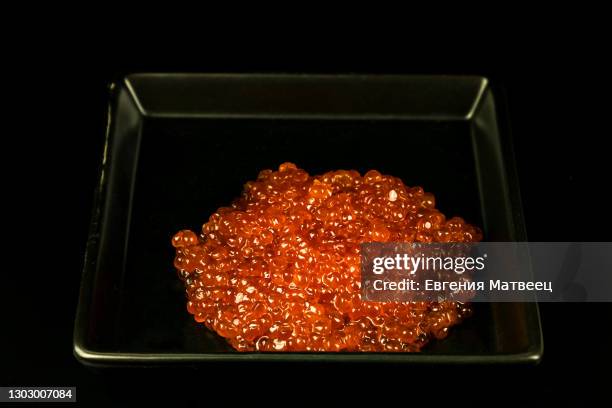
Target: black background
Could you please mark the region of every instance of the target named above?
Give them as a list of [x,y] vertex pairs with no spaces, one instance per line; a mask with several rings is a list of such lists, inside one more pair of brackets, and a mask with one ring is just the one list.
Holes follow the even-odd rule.
[[[121,48],[102,43],[65,48],[54,46],[34,52],[28,70],[8,79],[23,88],[13,101],[17,112],[5,119],[16,126],[7,132],[12,143],[3,147],[3,165],[10,193],[6,197],[6,259],[13,263],[3,270],[9,292],[2,297],[7,330],[0,334],[3,342],[0,385],[54,385],[77,386],[80,403],[129,400],[198,399],[204,398],[311,399],[391,398],[423,401],[477,399],[494,404],[501,400],[581,401],[603,397],[608,376],[604,373],[610,358],[608,329],[611,307],[607,304],[543,304],[541,308],[545,347],[543,363],[534,367],[454,367],[275,365],[213,365],[200,371],[132,370],[99,375],[81,366],[72,355],[72,329],[86,237],[105,128],[108,83],[130,72],[184,71],[205,72],[284,72],[445,73],[486,75],[506,90],[529,240],[536,241],[609,241],[609,161],[605,146],[609,133],[602,51],[582,43],[570,46],[566,38],[517,44],[501,42],[494,47],[463,47],[454,44],[422,50],[366,51],[341,44],[326,52],[298,51],[288,46],[268,51],[254,45],[238,49],[224,46],[183,49],[166,43],[163,51],[124,40]],[[356,387],[365,381],[378,386]]]

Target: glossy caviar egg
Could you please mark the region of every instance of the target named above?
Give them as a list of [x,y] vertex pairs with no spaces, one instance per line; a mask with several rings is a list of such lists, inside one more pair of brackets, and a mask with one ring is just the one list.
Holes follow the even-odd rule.
[[256,180],[245,183],[243,194],[228,207],[219,208],[202,227],[200,234],[187,230],[176,232],[171,242],[176,251],[174,265],[186,288],[187,310],[195,320],[222,336],[238,351],[362,351],[417,352],[431,339],[442,339],[448,335],[449,328],[471,314],[470,304],[451,302],[374,303],[361,300],[359,244],[366,242],[473,242],[482,239],[481,231],[458,217],[448,219],[435,208],[435,197],[420,187],[406,187],[400,179],[371,170],[362,176],[356,171],[337,170],[313,177],[292,163],[282,163],[277,171],[262,170]]

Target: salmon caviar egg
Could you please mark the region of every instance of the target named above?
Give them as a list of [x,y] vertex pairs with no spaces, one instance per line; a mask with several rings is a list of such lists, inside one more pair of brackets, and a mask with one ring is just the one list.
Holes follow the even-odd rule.
[[189,246],[195,245],[198,241],[197,236],[195,233],[189,230],[182,230],[175,234],[172,240],[172,244],[175,248],[179,248]]

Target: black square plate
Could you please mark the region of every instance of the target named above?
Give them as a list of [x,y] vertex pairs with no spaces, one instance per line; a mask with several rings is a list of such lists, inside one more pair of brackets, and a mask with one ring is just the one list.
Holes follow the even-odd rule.
[[238,196],[244,183],[257,177],[258,172],[289,160],[313,174],[341,168],[363,172],[373,168],[400,177],[407,185],[419,185],[436,195],[438,206],[447,216],[459,215],[483,228],[486,241],[524,241],[525,234],[510,142],[491,85],[483,77],[393,76],[135,74],[112,86],[109,123],[100,179],[88,243],[74,337],[74,353],[81,361],[91,365],[185,363],[231,360],[446,363],[486,363],[537,362],[542,355],[542,340],[537,303],[476,304],[474,316],[455,328],[446,340],[432,342],[422,353],[240,353],[232,350],[221,338],[195,323],[185,309],[184,289],[172,266],[174,252],[169,240],[177,230],[187,228],[198,231],[213,211]]

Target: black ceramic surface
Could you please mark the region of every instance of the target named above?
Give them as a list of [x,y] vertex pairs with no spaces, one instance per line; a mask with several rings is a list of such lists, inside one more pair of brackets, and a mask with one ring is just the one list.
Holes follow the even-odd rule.
[[536,304],[476,304],[474,316],[453,329],[447,340],[431,342],[422,353],[237,353],[224,340],[193,321],[185,309],[184,289],[172,266],[174,252],[169,240],[178,229],[199,230],[210,214],[239,195],[245,182],[256,178],[258,172],[289,160],[313,174],[341,168],[363,172],[373,168],[401,178],[407,185],[418,185],[435,194],[438,208],[448,216],[458,215],[484,229],[486,241],[525,240],[510,144],[501,130],[491,88],[485,79],[476,77],[411,77],[240,75],[133,75],[112,88],[108,136],[87,253],[75,332],[75,355],[87,364],[116,364],[196,363],[209,360],[378,361],[429,363],[537,362],[543,350]]

